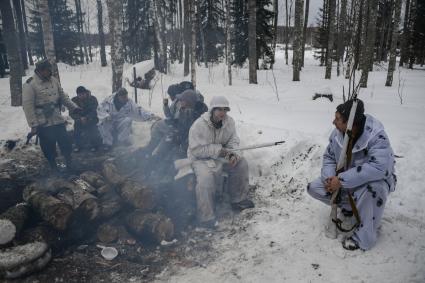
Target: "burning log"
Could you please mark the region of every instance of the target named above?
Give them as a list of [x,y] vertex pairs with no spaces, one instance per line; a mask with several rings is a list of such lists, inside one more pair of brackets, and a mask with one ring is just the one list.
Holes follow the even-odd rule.
[[29,210],[28,206],[24,204],[19,204],[10,208],[5,212],[0,215],[0,220],[4,220],[0,222],[0,244],[6,244],[4,241],[12,236],[12,238],[7,242],[9,242],[16,236],[21,232],[28,218]]
[[133,207],[145,211],[151,211],[154,206],[153,195],[153,191],[149,188],[141,185],[135,181],[127,180],[121,185],[116,189],[118,193],[125,202],[129,204]]
[[174,234],[174,226],[170,219],[162,215],[158,214],[154,214],[150,213],[146,214],[143,211],[137,210],[130,214],[126,218],[126,224],[130,231],[137,235],[141,237],[146,237],[155,241],[159,243],[164,240],[169,241],[171,240]]
[[105,185],[105,182],[102,176],[92,171],[87,171],[80,174],[80,178],[85,181],[91,185],[95,188],[98,189]]
[[[87,218],[89,220],[93,220],[97,218],[99,211],[98,203],[97,202],[97,198],[88,191],[87,186],[78,181],[70,182],[58,179],[51,183],[54,189],[58,192],[55,197],[63,201],[71,206],[77,215],[80,215]],[[95,191],[94,187],[92,191]],[[82,181],[81,179],[78,180]]]
[[114,164],[110,161],[106,161],[103,165],[102,173],[103,175],[107,180],[109,182],[114,185],[118,185],[124,182],[125,180],[125,178],[121,175],[120,175],[118,170]]
[[118,239],[119,235],[119,227],[116,227],[118,226],[107,223],[99,226],[97,232],[97,237],[99,241],[106,244],[114,242]]
[[119,197],[115,191],[112,190],[107,193],[100,196],[98,201],[99,203],[99,218],[104,219],[108,219],[110,218],[121,210],[122,204],[121,198]]
[[34,183],[25,188],[23,196],[24,200],[28,203],[40,214],[41,218],[53,226],[56,230],[65,230],[67,226],[73,211],[71,205],[64,202],[52,196],[45,192],[40,190],[38,183]]
[[45,243],[39,242],[35,242],[15,247],[1,251],[0,254],[0,278],[5,278],[10,279],[17,278],[29,273],[42,269],[50,261],[51,257],[51,251]]

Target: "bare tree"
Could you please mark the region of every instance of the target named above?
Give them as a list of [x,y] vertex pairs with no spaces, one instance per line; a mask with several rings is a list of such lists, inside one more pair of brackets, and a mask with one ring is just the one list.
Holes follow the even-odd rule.
[[25,75],[25,70],[28,69],[28,63],[26,47],[26,38],[25,34],[23,21],[22,10],[24,7],[22,9],[21,5],[21,1],[19,0],[13,0],[13,4],[15,12],[16,18],[16,26],[18,27],[19,35],[19,49],[21,54],[21,58],[23,75]]
[[273,37],[272,48],[272,52],[273,56],[271,62],[271,67],[269,68],[273,69],[273,65],[275,61],[275,57],[277,41],[277,37],[278,21],[278,0],[273,0],[273,9],[274,13],[273,26]]
[[334,42],[335,22],[335,18],[336,0],[329,0],[329,6],[328,19],[329,23],[328,30],[328,43],[326,61],[326,68],[325,79],[331,79],[332,67],[332,58]]
[[184,8],[184,55],[185,53],[184,60],[184,76],[187,76],[189,73],[189,68],[191,49],[191,30],[192,32],[191,22],[190,18],[191,18],[190,14],[191,8],[190,9],[191,4],[190,1],[192,0],[184,0],[183,4]]
[[393,12],[393,16],[392,35],[391,42],[390,57],[388,66],[388,70],[386,82],[385,86],[392,86],[393,78],[393,73],[395,69],[396,61],[396,50],[398,38],[398,27],[400,22],[401,6],[401,0],[395,0],[393,3],[394,9],[391,9],[395,12]]
[[45,53],[47,58],[50,62],[52,66],[52,71],[53,75],[60,81],[59,71],[56,62],[56,55],[52,27],[50,15],[48,3],[48,0],[39,0],[39,12],[41,20],[42,29],[44,46]]
[[228,69],[228,77],[229,85],[232,85],[232,71],[231,67],[232,63],[231,56],[231,49],[232,51],[231,44],[231,40],[230,21],[230,0],[226,0],[226,61]]
[[295,13],[294,24],[295,34],[293,48],[293,81],[300,81],[300,77],[301,61],[302,46],[303,20],[303,14],[304,0],[295,0]]
[[254,0],[248,0],[249,9],[248,7],[249,14],[248,29],[249,63],[249,83],[252,84],[257,84],[257,62],[256,39],[256,1]]
[[346,31],[346,26],[347,4],[347,0],[341,0],[341,7],[339,15],[338,27],[338,31],[337,52],[337,76],[341,75],[340,74],[340,65],[343,60],[345,47]]
[[102,2],[101,0],[97,0],[97,8],[98,12],[97,16],[99,39],[100,51],[101,65],[102,67],[107,66],[106,54],[105,49],[105,37],[103,27],[103,11]]
[[305,13],[303,29],[302,45],[301,62],[301,67],[304,67],[304,60],[305,50],[306,38],[308,22],[309,10],[309,4],[310,0],[306,0],[305,9]]
[[121,21],[123,13],[122,6],[122,0],[107,0],[108,13],[109,19],[109,31],[111,39],[111,55],[112,77],[112,91],[114,92],[118,90],[122,85],[122,79],[124,59],[122,49],[122,21]]
[[197,0],[191,0],[190,3],[191,26],[191,80],[194,87],[195,89],[196,87],[196,50],[197,44],[196,40],[197,20],[197,10],[196,12],[197,4]]
[[410,0],[406,0],[405,5],[404,14],[404,18],[403,31],[401,43],[401,54],[399,64],[399,66],[403,66],[404,63],[407,62],[408,52],[408,44],[410,37],[409,19],[410,9]]
[[14,22],[13,13],[10,1],[0,1],[0,11],[2,20],[3,32],[6,48],[8,57],[10,72],[10,82],[11,102],[11,106],[18,106],[22,105],[22,68],[20,59],[19,48],[19,44]]
[[27,49],[29,63],[31,66],[34,65],[33,59],[32,56],[31,47],[28,32],[28,28],[26,14],[25,5],[25,1],[23,0],[21,0],[21,4],[23,20],[25,30],[26,46],[26,51]]
[[367,20],[367,26],[365,43],[363,46],[361,57],[361,66],[362,74],[360,80],[360,87],[365,88],[367,87],[368,75],[371,65],[370,67],[371,62],[373,65],[373,59],[376,30],[376,20],[378,0],[371,0],[367,1],[368,17],[364,18]]
[[165,13],[162,8],[164,3],[160,0],[155,0],[157,1],[152,1],[152,7],[154,24],[154,28],[155,36],[158,46],[158,64],[156,67],[159,71],[163,73],[167,73],[167,46],[165,36],[166,31],[165,30]]

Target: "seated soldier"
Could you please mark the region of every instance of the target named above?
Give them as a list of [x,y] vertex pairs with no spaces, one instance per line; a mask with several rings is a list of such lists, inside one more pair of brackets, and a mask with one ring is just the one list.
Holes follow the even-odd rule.
[[131,145],[130,137],[132,122],[134,120],[145,121],[153,119],[157,119],[155,115],[139,106],[131,99],[128,96],[127,90],[124,88],[120,88],[110,96],[106,98],[98,108],[99,125],[99,130],[102,137],[103,143],[105,150],[109,149],[113,145],[115,141],[122,145]]
[[347,161],[348,165],[346,170],[337,174],[336,169],[341,151],[348,120],[353,101],[352,99],[337,107],[333,123],[336,127],[330,135],[329,143],[323,157],[323,166],[321,172],[321,176],[308,185],[307,191],[312,197],[329,205],[332,193],[341,187],[340,193],[341,195],[339,204],[345,217],[353,217],[353,211],[348,201],[349,193],[352,197],[359,213],[361,223],[354,231],[352,235],[344,239],[342,244],[344,249],[351,250],[361,249],[367,250],[373,247],[377,239],[377,233],[383,213],[388,194],[395,190],[396,180],[394,173],[394,155],[387,135],[381,122],[370,115],[364,114],[364,103],[359,99],[352,129],[353,138],[347,150],[347,157],[352,159]]
[[[254,207],[253,202],[247,198],[249,175],[247,161],[230,150],[239,146],[239,139],[237,135],[234,120],[226,114],[230,109],[228,100],[222,96],[216,96],[212,98],[210,105],[210,112],[205,113],[194,122],[189,132],[188,157],[192,162],[192,166],[197,179],[196,190],[196,196],[198,216],[198,220],[201,226],[213,228],[215,221],[215,194],[222,182],[221,183],[223,170],[229,174],[228,181],[228,187],[233,210],[241,210]],[[229,161],[224,163],[219,158],[225,158]]]
[[71,113],[70,117],[71,116],[74,120],[74,138],[75,146],[74,151],[77,152],[87,144],[92,151],[96,151],[98,147],[102,145],[102,139],[99,132],[97,125],[99,121],[97,114],[98,101],[97,101],[96,97],[92,96],[90,91],[83,86],[79,86],[76,90],[77,96],[72,98],[72,101],[81,108],[81,111]]

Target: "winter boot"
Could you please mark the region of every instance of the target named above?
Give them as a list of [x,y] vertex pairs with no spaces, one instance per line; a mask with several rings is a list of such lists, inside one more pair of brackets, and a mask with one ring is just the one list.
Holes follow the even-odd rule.
[[248,199],[246,199],[239,202],[231,204],[233,210],[237,211],[241,211],[245,209],[253,208],[255,207],[254,203],[250,200]]
[[356,241],[351,237],[347,237],[342,241],[342,245],[344,249],[352,251],[360,249],[359,245],[358,245],[357,241]]

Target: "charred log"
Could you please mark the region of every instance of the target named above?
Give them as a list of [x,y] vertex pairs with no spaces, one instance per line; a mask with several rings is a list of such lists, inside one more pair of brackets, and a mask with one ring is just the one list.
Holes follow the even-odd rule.
[[126,218],[126,224],[130,231],[143,239],[143,240],[152,241],[159,243],[164,240],[170,241],[174,234],[174,226],[170,219],[162,215],[158,214],[154,214],[150,213],[146,214],[143,211],[137,210],[130,214]]

